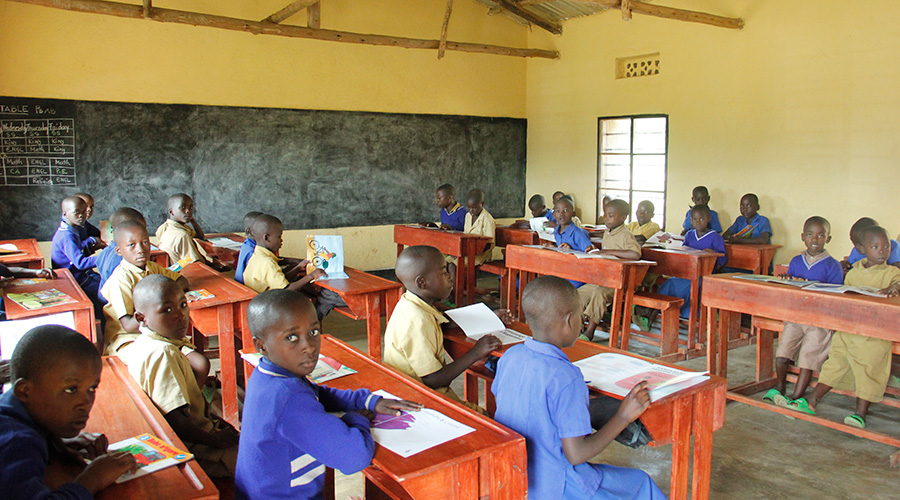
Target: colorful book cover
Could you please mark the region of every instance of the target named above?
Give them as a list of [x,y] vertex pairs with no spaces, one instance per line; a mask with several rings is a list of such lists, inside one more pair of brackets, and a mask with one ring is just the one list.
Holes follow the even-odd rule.
[[325,271],[327,275],[317,280],[338,279],[345,279],[349,277],[344,271],[344,253],[342,236],[338,235],[311,235],[306,238],[307,244],[307,259],[310,263],[307,272],[310,272],[317,268]]
[[188,302],[192,302],[212,298],[216,296],[208,291],[204,289],[199,289],[197,290],[190,290],[184,293]]
[[108,451],[129,451],[135,458],[139,467],[135,473],[127,473],[118,478],[116,482],[120,483],[170,467],[187,461],[193,458],[192,454],[174,447],[150,434],[143,434],[109,445]]
[[16,293],[8,293],[6,296],[26,309],[31,310],[71,303],[75,303],[77,301],[61,291],[54,289],[48,289],[43,291]]
[[48,279],[42,278],[20,278],[12,281],[11,285],[22,285],[22,286],[35,284],[42,283],[49,281]]
[[[320,384],[345,376],[357,373],[357,371],[342,364],[338,361],[320,354],[315,369],[306,377],[313,383]],[[257,366],[262,355],[256,352],[241,352],[241,358],[253,366]]]

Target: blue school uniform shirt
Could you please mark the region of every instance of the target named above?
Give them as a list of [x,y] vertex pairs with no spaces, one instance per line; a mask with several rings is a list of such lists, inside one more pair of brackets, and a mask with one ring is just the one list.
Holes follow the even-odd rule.
[[252,238],[248,237],[242,243],[238,258],[235,264],[235,280],[243,285],[244,282],[243,277],[243,273],[248,263],[254,252],[257,243]]
[[741,237],[756,238],[762,235],[762,233],[769,233],[770,237],[767,241],[769,244],[771,240],[772,230],[769,220],[764,216],[756,214],[749,224],[745,217],[741,216],[737,217],[734,223],[730,226],[729,231],[734,235],[735,235],[749,226],[753,228],[746,233]]
[[[887,264],[892,264],[900,262],[900,244],[895,240],[891,240],[891,251],[889,256],[887,260]],[[857,251],[855,246],[847,259],[850,264],[853,264],[864,258],[865,256]]]
[[547,218],[550,222],[557,222],[554,216],[553,215],[553,210],[550,209],[546,209],[546,212],[542,215],[538,217],[543,217]]
[[52,240],[51,260],[53,268],[66,268],[70,270],[78,283],[82,284],[93,273],[92,268],[96,267],[96,257],[85,255],[85,250],[90,246],[89,242],[82,240],[77,229],[63,220],[54,234]]
[[116,253],[115,249],[117,245],[114,240],[96,255],[96,268],[100,275],[100,288],[102,288],[105,283],[122,260],[122,257]]
[[[717,212],[711,209],[710,210],[710,218],[709,227],[714,231],[718,233],[722,233],[722,227],[719,221]],[[686,213],[685,219],[683,223],[683,229],[688,230],[692,229],[691,219],[690,215],[691,213],[691,209],[690,207]]]
[[796,256],[789,262],[788,275],[793,277],[825,283],[839,284],[843,284],[844,280],[842,265],[825,251],[823,256],[821,255],[815,260],[809,256],[806,252]]
[[527,338],[523,344],[513,346],[500,358],[496,375],[491,388],[496,398],[495,420],[524,436],[527,444],[528,482],[529,499],[560,499],[567,485],[577,486],[589,497],[600,488],[604,473],[587,463],[571,466],[562,450],[561,439],[584,436],[592,433],[588,408],[588,390],[580,369],[571,363],[565,354],[556,346]]
[[[372,410],[381,398],[364,389],[340,390],[314,384],[305,378],[299,378],[262,357],[258,367],[251,375],[246,392],[235,478],[237,498],[266,499],[322,499],[326,467],[335,468],[346,474],[358,473],[370,464],[375,452],[368,418],[351,410],[365,409]],[[346,411],[340,418],[327,412]]]
[[100,240],[100,231],[97,227],[86,221],[83,226],[76,227],[80,237],[89,244],[93,244]]
[[44,477],[48,456],[48,436],[34,421],[21,402],[10,391],[0,395],[0,490],[5,500],[27,500],[82,499],[87,500],[95,498],[85,486],[74,482],[66,483],[52,491],[45,484]]
[[[554,227],[554,237],[558,247],[566,242],[573,250],[584,251],[587,247],[592,245],[589,235],[585,229],[577,227],[574,223],[570,223],[561,233],[561,226]],[[577,289],[586,283],[568,279]]]
[[441,223],[449,225],[454,231],[464,231],[465,223],[465,218],[467,210],[463,209],[459,203],[457,202],[449,211],[445,209],[441,209],[440,216]]
[[[698,236],[697,231],[692,228],[685,236],[684,245],[695,249],[702,250],[711,249],[722,254],[726,254],[724,239],[720,234],[714,231],[708,231],[701,236]],[[716,263],[718,267],[724,266],[727,260],[727,254],[716,259]]]

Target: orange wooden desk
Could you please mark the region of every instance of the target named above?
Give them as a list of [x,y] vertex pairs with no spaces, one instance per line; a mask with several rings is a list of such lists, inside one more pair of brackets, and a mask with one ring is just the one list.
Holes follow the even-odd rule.
[[406,225],[394,225],[394,241],[398,247],[398,257],[404,246],[425,245],[434,247],[446,255],[458,257],[456,281],[454,288],[454,301],[457,306],[467,305],[474,302],[475,286],[475,258],[491,239],[487,237],[455,231],[446,231],[438,229]]
[[[702,302],[707,311],[708,331],[708,370],[724,378],[727,374],[728,336],[740,327],[739,315],[743,313],[783,321],[788,321],[900,342],[900,297],[880,298],[848,293],[843,294],[809,291],[788,285],[756,282],[735,277],[740,275],[712,275],[704,279]],[[900,448],[900,439],[866,429],[856,429],[837,422],[759,402],[746,395],[775,386],[775,379],[772,371],[773,355],[772,335],[760,335],[758,339],[757,381],[730,388],[728,398],[887,444]],[[894,464],[900,461],[900,452],[891,457]],[[897,406],[887,397],[884,402],[891,406]]]
[[246,312],[250,300],[256,295],[254,291],[224,276],[198,261],[186,266],[179,272],[189,280],[191,290],[205,289],[216,297],[196,301],[188,303],[193,327],[205,335],[218,337],[222,378],[223,418],[238,429],[240,424],[238,410],[236,377],[237,373],[235,335],[240,342],[240,335],[245,332],[249,335]]
[[769,274],[769,268],[776,250],[781,247],[780,245],[762,244],[739,244],[725,243],[727,258],[726,266],[733,268],[750,270],[753,274]]
[[[183,450],[187,449],[152,402],[132,378],[124,363],[116,357],[104,357],[101,382],[96,391],[96,399],[84,432],[104,433],[111,444],[144,433],[153,434],[173,446]],[[153,500],[163,498],[167,500],[211,500],[219,498],[219,492],[195,460],[191,460],[182,465],[172,467],[120,484],[115,484],[99,492],[95,497],[99,500]],[[48,469],[48,485],[55,482],[54,486],[70,481],[81,471],[76,465],[54,463]]]
[[541,243],[537,232],[526,229],[510,227],[501,227],[497,226],[495,230],[495,245],[498,247],[505,247],[509,245],[536,245]]
[[[199,240],[204,249],[208,255],[217,257],[224,264],[234,267],[240,252],[227,248],[217,246],[208,241]],[[237,235],[233,233],[213,233],[205,235],[207,240],[215,238],[226,238],[241,244],[245,241],[245,237]]]
[[151,260],[157,264],[163,267],[169,267],[169,257],[167,253],[154,245],[152,245],[150,255]]
[[[8,319],[13,320],[30,318],[71,311],[74,315],[75,330],[90,339],[92,343],[97,344],[97,334],[92,303],[77,283],[68,269],[56,269],[57,279],[30,285],[21,285],[13,284],[2,288],[3,300]],[[75,303],[71,303],[29,310],[16,303],[7,297],[7,293],[14,293],[35,292],[49,289],[55,289],[75,299]]]
[[[641,419],[653,438],[651,446],[673,444],[670,500],[688,499],[688,486],[691,482],[692,498],[704,500],[709,497],[713,432],[723,426],[725,415],[725,394],[726,382],[723,378],[712,376],[710,380],[653,402]],[[603,352],[613,352],[635,357],[654,363],[684,369],[678,366],[589,342],[578,340],[572,348],[562,349],[572,363]],[[483,363],[479,363],[466,373],[465,396],[467,400],[478,403],[478,378],[485,379],[485,395],[490,394],[493,373],[484,369]],[[444,332],[445,348],[451,357],[457,358],[474,345],[457,327]],[[514,323],[512,327],[520,332],[530,335],[529,327],[523,323]],[[690,474],[692,435],[694,440],[693,475]],[[492,396],[488,400],[490,414],[495,408]],[[500,355],[513,345],[508,345],[493,354]],[[600,393],[592,388],[591,392]]]
[[[642,258],[656,262],[654,273],[687,279],[691,281],[691,295],[690,300],[692,305],[689,318],[689,333],[687,343],[687,352],[691,353],[699,348],[698,343],[702,342],[700,332],[705,325],[705,314],[700,306],[700,282],[703,277],[712,274],[715,266],[715,260],[723,254],[710,252],[696,252],[662,249],[642,248]],[[698,319],[698,308],[700,312]]]
[[[574,256],[546,249],[512,245],[506,248],[506,265],[509,271],[507,278],[507,303],[512,315],[523,321],[525,317],[519,316],[520,302],[517,293],[517,285],[522,290],[534,275],[551,275],[567,279],[600,285],[615,289],[612,307],[612,324],[610,330],[609,346],[618,346],[620,336],[631,324],[634,289],[640,284],[653,262],[649,261],[632,261],[617,259],[579,259]],[[628,350],[627,336],[622,336],[623,344],[620,348]]]
[[399,373],[379,363],[344,343],[327,335],[323,335],[321,353],[333,358],[359,373],[330,381],[326,385],[340,389],[356,389],[362,387],[384,390],[399,398],[418,402],[476,430],[471,433],[405,459],[377,445],[372,465],[364,471],[366,478],[366,499],[392,498],[439,499],[525,499],[527,487],[527,459],[525,442],[523,437],[488,418],[477,414]]
[[314,285],[336,292],[346,303],[348,308],[337,308],[336,310],[348,317],[358,320],[365,319],[367,328],[368,353],[374,360],[381,361],[381,316],[390,317],[402,293],[402,284],[363,272],[353,268],[344,267],[348,279],[337,279],[317,280]]
[[21,252],[7,255],[0,255],[0,263],[8,266],[21,267],[32,269],[40,269],[44,267],[44,258],[35,239],[20,239],[16,240],[0,240],[0,244],[11,244],[16,246]]

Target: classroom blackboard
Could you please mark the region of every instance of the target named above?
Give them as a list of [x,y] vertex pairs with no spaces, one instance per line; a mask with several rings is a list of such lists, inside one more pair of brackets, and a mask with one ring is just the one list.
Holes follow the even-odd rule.
[[[0,239],[35,237],[48,241],[59,222],[61,198],[81,191],[91,193],[96,199],[95,226],[120,206],[132,206],[146,215],[151,232],[165,219],[165,202],[169,195],[184,191],[194,198],[197,217],[206,232],[242,231],[241,221],[244,213],[255,210],[277,215],[289,230],[404,223],[437,219],[433,190],[445,181],[455,185],[460,199],[473,187],[486,191],[486,207],[496,218],[522,216],[525,197],[526,119],[189,105],[56,100],[0,97],[0,119],[22,118],[3,114],[4,110],[56,109],[53,119],[71,119],[74,132],[73,185],[0,185]],[[0,151],[4,161],[12,155]]]

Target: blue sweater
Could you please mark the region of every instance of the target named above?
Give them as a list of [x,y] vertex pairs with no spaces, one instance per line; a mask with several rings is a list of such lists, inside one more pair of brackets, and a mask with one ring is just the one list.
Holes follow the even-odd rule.
[[247,237],[242,244],[237,260],[235,263],[235,280],[242,284],[244,283],[243,274],[249,261],[255,250],[257,243],[252,238]]
[[44,477],[48,456],[48,435],[40,429],[28,413],[23,404],[10,391],[0,396],[0,492],[5,500],[33,500],[94,499],[88,488],[75,482],[67,483],[52,491],[44,484]]
[[[339,390],[313,384],[262,358],[259,365],[250,378],[246,392],[236,471],[237,498],[258,499],[322,499],[326,467],[335,468],[346,474],[359,472],[370,464],[374,453],[374,445],[367,417],[349,411],[361,409],[373,410],[381,398],[364,389],[354,390]],[[327,412],[348,411],[339,418]]]
[[78,283],[82,283],[85,275],[93,273],[92,268],[96,267],[96,259],[92,256],[86,256],[85,251],[90,245],[89,240],[82,240],[77,229],[62,220],[52,239],[51,259],[53,268],[66,268],[70,270]]
[[843,284],[844,280],[843,270],[840,263],[830,255],[814,262],[815,263],[809,264],[803,253],[796,256],[789,262],[788,275],[798,278],[825,283],[838,284]]

